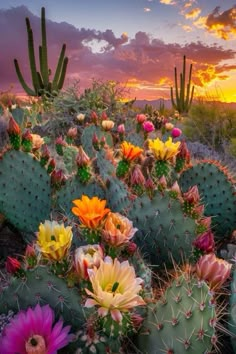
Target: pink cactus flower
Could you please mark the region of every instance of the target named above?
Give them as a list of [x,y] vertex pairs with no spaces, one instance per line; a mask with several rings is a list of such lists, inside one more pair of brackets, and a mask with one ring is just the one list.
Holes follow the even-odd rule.
[[173,138],[175,138],[179,137],[182,133],[181,129],[175,127],[175,128],[172,129],[171,134]]
[[4,329],[2,336],[0,339],[0,353],[3,354],[9,353],[26,354],[38,353],[45,354],[55,354],[60,349],[66,346],[71,341],[71,335],[69,334],[70,326],[63,327],[62,319],[53,325],[54,319],[54,311],[47,305],[41,307],[38,303],[34,309],[29,308],[25,311],[20,311]]
[[142,126],[145,132],[149,133],[155,130],[155,128],[152,122],[150,121],[146,121],[144,122],[143,122]]
[[215,254],[213,253],[208,253],[210,254],[203,255],[198,261],[196,265],[196,272],[198,277],[200,281],[207,281],[211,290],[214,290],[222,288],[221,287],[229,277],[230,275],[232,264],[231,264],[226,261],[222,259],[217,258]]
[[120,124],[117,128],[118,133],[120,134],[124,134],[125,132],[125,125],[124,124]]

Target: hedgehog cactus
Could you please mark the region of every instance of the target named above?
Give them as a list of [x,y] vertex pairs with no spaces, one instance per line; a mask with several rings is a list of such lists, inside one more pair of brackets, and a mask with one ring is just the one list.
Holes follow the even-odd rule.
[[215,305],[215,300],[208,286],[204,281],[201,285],[195,276],[191,276],[186,272],[184,272],[172,280],[163,293],[162,297],[154,303],[148,305],[147,314],[142,327],[134,342],[136,347],[144,354],[158,354],[169,353],[181,354],[185,353],[193,354],[210,352],[214,344],[217,340],[215,328],[218,320]]

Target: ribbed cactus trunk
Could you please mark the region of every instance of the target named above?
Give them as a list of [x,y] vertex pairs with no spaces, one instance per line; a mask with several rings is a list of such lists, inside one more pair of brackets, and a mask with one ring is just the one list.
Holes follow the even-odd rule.
[[180,72],[180,76],[179,85],[178,83],[177,70],[176,66],[174,70],[175,76],[175,100],[174,97],[174,90],[172,86],[171,88],[171,99],[172,105],[174,109],[178,110],[179,113],[188,113],[192,103],[194,92],[194,86],[191,87],[192,65],[192,63],[190,66],[188,80],[187,85],[186,82],[186,56],[184,56],[183,59],[183,70],[181,74]]
[[29,18],[26,18],[26,24],[28,40],[28,52],[31,74],[33,88],[30,88],[24,79],[19,66],[17,59],[14,59],[14,63],[16,71],[16,73],[21,84],[26,93],[31,96],[53,96],[57,94],[59,90],[61,90],[63,86],[68,62],[68,57],[65,57],[66,46],[67,45],[63,44],[58,61],[54,77],[51,83],[50,79],[50,75],[51,71],[48,66],[47,34],[46,33],[45,9],[46,8],[42,7],[41,12],[41,29],[42,43],[39,47],[39,55],[40,71],[37,71],[35,56],[35,52],[34,43],[33,33],[30,22]]

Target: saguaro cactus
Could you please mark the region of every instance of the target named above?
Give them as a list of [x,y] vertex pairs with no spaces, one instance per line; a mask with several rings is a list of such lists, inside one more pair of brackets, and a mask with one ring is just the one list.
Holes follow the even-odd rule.
[[177,70],[176,66],[174,70],[175,74],[175,95],[176,101],[174,98],[174,90],[172,86],[171,88],[171,96],[172,106],[180,113],[188,113],[189,110],[191,106],[194,93],[194,87],[193,85],[191,89],[192,64],[190,65],[188,81],[187,86],[185,82],[186,80],[186,56],[184,56],[183,59],[183,70],[181,74],[180,72],[180,78],[179,87],[178,84],[177,74]]
[[63,44],[58,61],[57,66],[53,80],[50,82],[49,78],[51,71],[48,66],[47,41],[46,30],[45,13],[45,9],[46,8],[42,7],[41,12],[41,27],[42,43],[39,47],[39,55],[40,71],[37,71],[35,58],[34,43],[33,33],[30,22],[29,18],[26,18],[26,23],[28,39],[28,50],[30,66],[33,88],[30,88],[25,81],[21,72],[17,59],[14,59],[14,63],[17,75],[20,82],[23,88],[28,95],[33,96],[42,96],[47,93],[51,94],[55,94],[63,87],[68,61],[68,57],[65,57],[66,44]]

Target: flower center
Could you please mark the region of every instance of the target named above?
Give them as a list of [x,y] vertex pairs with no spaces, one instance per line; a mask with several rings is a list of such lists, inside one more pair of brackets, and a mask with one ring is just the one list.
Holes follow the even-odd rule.
[[47,350],[45,341],[43,337],[39,335],[33,335],[33,336],[29,338],[27,342],[25,344],[25,349],[27,354],[47,354]]
[[114,296],[116,293],[120,293],[119,284],[120,286],[119,282],[115,282],[112,284],[113,283],[108,283],[105,288],[104,290],[107,292],[113,293]]
[[56,237],[53,235],[51,235],[51,241],[56,241]]

